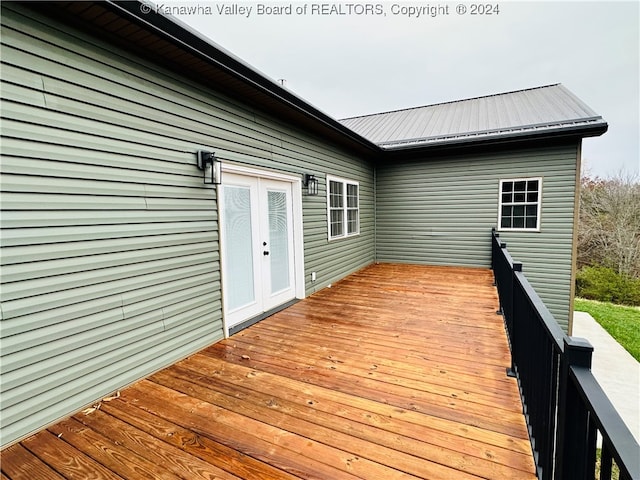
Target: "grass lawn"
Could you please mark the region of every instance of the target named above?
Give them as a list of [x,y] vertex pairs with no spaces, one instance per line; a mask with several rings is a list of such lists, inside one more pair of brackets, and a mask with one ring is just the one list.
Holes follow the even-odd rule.
[[630,353],[636,360],[640,362],[640,309],[638,308],[617,305],[598,301],[576,298],[574,305],[575,310],[589,313],[598,323]]
[[[602,451],[599,447],[596,452],[596,473],[595,477],[596,479],[600,478],[601,460],[601,455]],[[611,476],[611,480],[619,480],[620,474],[619,468],[616,464],[614,459],[612,466]]]

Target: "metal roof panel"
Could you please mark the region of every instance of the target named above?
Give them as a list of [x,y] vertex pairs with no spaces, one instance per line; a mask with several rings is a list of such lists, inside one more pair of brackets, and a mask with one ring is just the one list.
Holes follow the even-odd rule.
[[344,119],[341,123],[360,135],[387,149],[425,144],[450,143],[454,141],[466,141],[471,139],[508,137],[528,133],[544,133],[563,132],[588,126],[607,126],[605,121],[561,84],[545,86],[487,96]]

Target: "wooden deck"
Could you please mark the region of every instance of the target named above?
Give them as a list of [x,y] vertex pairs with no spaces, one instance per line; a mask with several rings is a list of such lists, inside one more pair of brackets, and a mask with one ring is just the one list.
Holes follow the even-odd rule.
[[497,299],[490,270],[382,264],[371,266],[271,317],[122,391],[119,398],[102,402],[100,408],[87,415],[81,413],[2,451],[1,459],[2,478],[17,479],[297,479],[478,479],[535,479],[533,459],[515,381],[504,374],[510,359],[501,317],[496,315]]

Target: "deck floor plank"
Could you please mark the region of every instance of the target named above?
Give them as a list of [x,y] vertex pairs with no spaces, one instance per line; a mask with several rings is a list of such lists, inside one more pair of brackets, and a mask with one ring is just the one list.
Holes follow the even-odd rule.
[[51,432],[83,453],[99,462],[110,470],[125,478],[135,477],[162,480],[179,480],[179,477],[164,468],[142,457],[135,452],[122,446],[116,441],[88,428],[74,418],[70,418],[59,423],[50,428]]
[[283,355],[277,355],[277,350],[272,350],[271,355],[263,350],[239,349],[235,359],[227,355],[228,360],[237,362],[242,359],[241,353],[250,357],[249,362],[240,362],[254,365],[258,369],[270,369],[280,371],[286,368],[293,369],[303,361],[308,368],[305,372],[299,372],[298,378],[308,378],[315,377],[328,379],[323,383],[325,387],[332,388],[331,381],[337,384],[354,385],[379,391],[402,398],[408,398],[417,401],[429,402],[433,405],[444,405],[450,408],[455,406],[453,402],[469,402],[475,405],[466,404],[466,411],[474,411],[479,414],[487,410],[483,406],[502,408],[511,413],[520,414],[519,405],[515,400],[501,396],[491,396],[485,393],[472,392],[469,388],[453,388],[449,386],[443,386],[423,380],[410,379],[397,375],[382,373],[376,363],[370,366],[356,367],[349,366],[346,361],[337,360],[341,357],[335,357],[335,360],[309,358],[302,352],[291,357]]
[[[362,438],[365,428],[351,424],[348,420],[336,421],[329,416],[324,416],[320,420],[318,412],[310,412],[306,415],[292,407],[282,409],[283,399],[261,395],[256,392],[243,396],[237,391],[232,396],[221,392],[221,388],[217,387],[212,390],[200,384],[162,374],[159,382],[165,385],[239,414],[278,428],[282,425],[289,432],[312,440],[323,446],[337,445],[358,460],[358,464],[365,463],[367,468],[356,471],[354,463],[349,466],[362,478],[410,478],[404,475],[398,476],[397,471],[406,472],[419,478],[445,477],[455,475],[456,471],[440,464],[446,464],[445,454],[440,456],[441,462],[421,461],[415,456],[419,449],[410,447],[414,444],[408,439],[403,442],[382,432],[371,432],[366,438]],[[478,477],[471,475],[463,475],[462,470],[457,473],[458,478],[469,479]],[[326,456],[326,462],[331,465],[336,459],[336,455]],[[323,448],[316,448],[316,454],[324,458]],[[385,445],[400,443],[399,448],[390,448]]]
[[315,385],[301,383],[288,377],[273,375],[263,371],[258,372],[248,367],[221,361],[217,363],[210,360],[199,361],[199,356],[194,356],[187,361],[179,363],[176,367],[194,365],[198,372],[207,377],[209,381],[215,381],[216,375],[226,381],[245,386],[251,383],[257,377],[269,377],[269,382],[255,382],[255,386],[250,388],[269,391],[269,384],[277,391],[291,390],[303,396],[304,402],[316,408],[320,408],[329,402],[334,402],[342,408],[352,407],[361,409],[365,412],[364,419],[359,420],[366,423],[368,419],[380,418],[380,423],[387,424],[391,421],[398,420],[410,422],[412,429],[416,429],[415,433],[420,439],[420,430],[416,426],[422,426],[433,429],[441,433],[450,432],[469,440],[476,440],[485,444],[494,445],[521,452],[528,457],[531,450],[527,439],[522,436],[518,438],[508,435],[477,428],[461,423],[457,420],[450,420],[422,414],[412,410],[399,409],[387,403],[373,402],[350,393],[345,393]]
[[2,470],[8,477],[2,477],[14,480],[32,480],[38,478],[43,478],[54,480],[63,480],[65,479],[31,452],[25,448],[20,444],[15,444],[8,448],[2,459]]
[[[386,375],[386,380],[395,383],[406,382],[407,386],[412,382],[421,382],[435,389],[442,387],[449,389],[468,390],[492,399],[504,399],[505,391],[512,391],[514,387],[513,382],[495,382],[495,385],[487,385],[486,379],[481,375],[468,372],[463,368],[456,369],[451,373],[436,365],[430,368],[423,362],[399,361],[393,358],[393,352],[389,352],[386,356],[371,353],[366,346],[349,351],[349,355],[344,355],[344,350],[319,346],[319,339],[309,339],[292,341],[268,336],[261,333],[259,337],[259,348],[256,344],[257,336],[253,339],[239,334],[234,338],[234,342],[238,347],[238,351],[247,354],[252,354],[257,361],[260,355],[268,359],[275,353],[292,360],[302,357],[304,361],[326,368],[337,369],[344,367],[372,378]],[[520,408],[519,402],[514,402],[516,411]]]
[[275,363],[259,362],[253,359],[243,362],[241,358],[227,356],[226,361],[248,364],[257,370],[291,378],[303,382],[322,386],[328,389],[359,396],[373,402],[384,403],[408,410],[412,410],[439,417],[515,436],[519,435],[526,436],[519,424],[521,414],[500,408],[493,410],[482,405],[452,397],[417,391],[402,386],[392,385],[361,377],[356,378],[335,370],[328,371],[315,368],[311,366],[303,369],[297,368],[299,364],[282,359]]
[[122,480],[121,476],[104,466],[100,461],[89,456],[67,443],[65,439],[54,434],[46,429],[30,437],[22,442],[24,446],[36,455],[43,461],[65,478],[75,480],[83,480],[89,478],[99,480]]
[[[293,474],[307,472],[311,478],[324,479],[330,478],[343,479],[352,479],[360,477],[342,469],[342,465],[352,466],[353,457],[336,449],[325,448],[305,438],[301,438],[284,429],[274,427],[203,401],[152,382],[144,380],[126,390],[122,400],[133,402],[140,407],[156,414],[160,412],[166,418],[201,435],[214,439],[246,454],[286,470]],[[318,455],[323,460],[317,460]]]
[[73,418],[85,426],[112,440],[119,445],[128,449],[156,465],[163,470],[171,473],[181,478],[209,480],[238,480],[238,477],[229,473],[193,456],[186,455],[177,447],[164,442],[152,435],[142,431],[127,423],[101,410],[98,410],[89,415],[78,415]]
[[291,480],[300,478],[255,459],[239,451],[217,442],[207,437],[173,423],[166,419],[152,414],[144,410],[125,402],[113,402],[102,407],[103,411],[153,436],[163,439],[169,444],[178,448],[191,456],[198,458],[211,465],[210,471],[217,471],[221,469],[234,473],[238,478],[261,480]]
[[[499,463],[501,457],[509,458],[524,455],[513,466],[521,466],[530,455],[527,441],[514,442],[512,438],[506,435],[501,438],[493,433],[489,438],[483,430],[474,431],[467,426],[463,427],[465,432],[458,432],[459,423],[421,415],[380,404],[373,407],[363,399],[349,395],[342,395],[337,392],[319,387],[304,385],[283,377],[273,376],[266,382],[254,382],[256,375],[249,375],[253,370],[247,367],[222,364],[219,369],[205,373],[212,365],[208,360],[206,369],[194,363],[195,370],[190,370],[187,364],[176,365],[168,374],[198,382],[206,382],[210,387],[220,391],[226,391],[230,394],[246,396],[246,392],[262,398],[268,397],[266,403],[275,408],[285,405],[293,411],[299,411],[302,407],[305,418],[308,410],[321,413],[326,413],[403,436],[417,439],[425,443],[424,447],[428,450],[432,444],[450,449],[456,449],[461,453],[484,458],[490,458]],[[488,439],[494,440],[495,445],[488,445]],[[270,376],[261,371],[260,376]],[[511,464],[505,459],[506,466]]]
[[[408,359],[415,357],[418,361],[428,355],[444,357],[448,361],[454,362],[458,360],[461,364],[468,364],[473,356],[477,357],[481,365],[494,365],[497,361],[500,366],[509,361],[508,355],[504,350],[506,346],[495,346],[495,342],[486,337],[473,334],[469,334],[457,340],[455,338],[439,339],[434,337],[422,339],[417,339],[406,334],[388,338],[372,337],[370,332],[364,332],[360,329],[351,329],[350,333],[341,334],[337,329],[304,324],[304,331],[291,332],[289,340],[294,341],[307,339],[317,341],[316,337],[330,335],[336,344],[353,346],[359,349],[368,347],[382,352],[395,351]],[[289,321],[281,324],[257,325],[255,330],[250,331],[252,335],[276,336],[281,334],[289,326],[297,323],[295,318],[289,317]],[[398,343],[403,344],[403,352],[397,352]],[[455,341],[460,344],[452,346]]]
[[[288,429],[307,436],[310,431],[319,442],[334,442],[347,446],[352,453],[365,457],[369,451],[369,458],[378,462],[385,460],[387,465],[429,478],[443,478],[442,468],[427,464],[434,472],[419,472],[412,459],[404,458],[406,453],[425,460],[476,475],[486,475],[486,471],[493,471],[491,478],[506,478],[514,473],[513,469],[495,459],[495,454],[487,454],[487,449],[476,455],[461,454],[465,439],[441,432],[430,431],[430,437],[434,440],[448,436],[451,449],[428,441],[423,435],[418,439],[392,432],[386,428],[359,421],[359,416],[340,415],[342,408],[337,403],[324,410],[315,408],[317,404],[292,395],[285,389],[270,387],[268,381],[260,382],[259,390],[247,388],[241,384],[225,381],[230,375],[218,375],[220,381],[214,381],[211,376],[203,376],[199,371],[176,367],[169,371],[164,371],[154,376],[152,380],[234,411],[267,422],[270,415],[264,415],[259,411],[276,411],[281,414],[279,419],[286,423]],[[296,426],[292,419],[298,419],[315,424]],[[370,448],[375,445],[379,446],[374,451]],[[447,475],[452,476],[454,472],[450,471]],[[246,404],[252,405],[249,411]],[[379,448],[386,445],[392,448]]]
[[8,478],[127,478],[166,478],[236,480],[354,479],[535,479],[534,465],[516,383],[504,374],[511,360],[490,270],[465,268],[383,264],[366,268],[288,308],[133,385],[89,415],[80,413],[2,451],[2,475]]
[[[298,338],[294,341],[274,335],[266,334],[262,331],[259,336],[261,349],[276,349],[284,354],[291,355],[297,355],[302,346],[311,356],[337,364],[345,364],[409,379],[420,380],[428,379],[428,382],[445,386],[453,387],[458,386],[485,394],[501,396],[513,389],[513,382],[500,378],[488,385],[484,376],[475,369],[471,371],[465,367],[456,368],[451,365],[447,365],[448,370],[433,362],[425,361],[418,363],[407,359],[399,361],[388,356],[384,357],[372,350],[367,346],[350,350],[348,355],[344,356],[344,348],[338,348],[334,339],[331,346],[322,345],[316,337]],[[259,352],[254,343],[257,337],[243,336],[241,332],[234,337],[234,344],[241,346],[250,352]]]

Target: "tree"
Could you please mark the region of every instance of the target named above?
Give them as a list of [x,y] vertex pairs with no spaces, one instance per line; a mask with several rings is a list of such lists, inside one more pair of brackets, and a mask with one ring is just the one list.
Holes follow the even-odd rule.
[[640,278],[640,184],[638,176],[622,172],[609,179],[586,176],[582,179],[578,237],[578,267],[589,266],[601,266],[610,268],[621,275],[636,279]]

